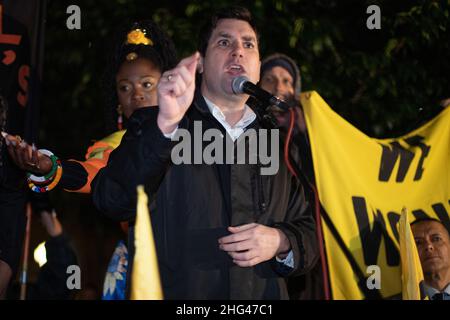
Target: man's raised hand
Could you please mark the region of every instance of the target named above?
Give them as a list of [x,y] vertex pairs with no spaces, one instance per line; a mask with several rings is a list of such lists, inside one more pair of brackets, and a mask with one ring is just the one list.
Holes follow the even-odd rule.
[[197,52],[192,55],[180,61],[178,65],[174,69],[164,72],[158,84],[158,96],[159,112],[157,122],[160,129],[164,134],[168,134],[174,130],[183,117],[193,100],[195,88],[195,75],[197,66],[200,56],[201,55]]

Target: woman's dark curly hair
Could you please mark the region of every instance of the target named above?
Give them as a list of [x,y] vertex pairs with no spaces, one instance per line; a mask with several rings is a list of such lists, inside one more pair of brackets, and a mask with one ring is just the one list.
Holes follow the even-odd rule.
[[[103,79],[103,83],[106,103],[106,122],[108,132],[117,131],[117,126],[116,122],[118,116],[117,112],[118,100],[116,88],[116,74],[129,53],[135,52],[139,58],[145,58],[152,62],[162,73],[175,67],[177,63],[177,56],[175,47],[169,36],[156,24],[150,20],[144,20],[125,24],[116,32],[113,43],[112,53],[108,60]],[[146,45],[142,44],[136,45],[126,43],[128,33],[136,29],[143,30],[148,38],[152,41],[153,45]],[[124,119],[124,124],[126,127],[126,119]]]

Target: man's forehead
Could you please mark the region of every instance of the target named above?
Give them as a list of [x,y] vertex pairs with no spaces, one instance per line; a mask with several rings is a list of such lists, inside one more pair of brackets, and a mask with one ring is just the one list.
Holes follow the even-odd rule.
[[412,230],[415,236],[423,235],[440,234],[448,234],[445,228],[440,222],[434,221],[424,221],[413,225]]
[[277,65],[273,67],[264,72],[264,75],[279,75],[285,77],[289,77],[287,78],[293,79],[289,71],[282,67]]
[[218,21],[216,26],[213,31],[212,35],[213,37],[222,36],[227,35],[225,36],[231,37],[238,36],[243,38],[247,38],[256,41],[256,33],[248,22],[243,20],[233,19],[222,19]]

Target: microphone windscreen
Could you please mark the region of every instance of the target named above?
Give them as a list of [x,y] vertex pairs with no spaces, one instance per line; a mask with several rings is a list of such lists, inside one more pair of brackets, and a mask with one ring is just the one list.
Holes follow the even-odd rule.
[[232,80],[232,89],[233,93],[237,94],[241,94],[244,93],[244,89],[243,87],[244,83],[249,81],[249,79],[247,77],[243,76],[238,76]]

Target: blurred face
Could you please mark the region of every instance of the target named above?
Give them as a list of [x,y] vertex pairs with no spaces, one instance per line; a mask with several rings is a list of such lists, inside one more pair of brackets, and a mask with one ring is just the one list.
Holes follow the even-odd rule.
[[449,234],[441,223],[434,221],[425,221],[413,225],[412,230],[418,250],[420,259],[424,273],[426,274],[439,272],[443,270],[450,270],[450,243]]
[[201,61],[203,67],[202,92],[206,97],[214,102],[223,99],[228,101],[234,97],[237,99],[243,99],[232,92],[231,83],[234,78],[241,75],[248,77],[250,81],[255,82],[259,81],[260,59],[256,35],[250,24],[244,21],[235,19],[220,19],[212,33],[209,41],[205,55]]
[[160,70],[149,60],[143,58],[139,58],[132,61],[125,61],[120,67],[116,77],[116,86],[119,103],[122,105],[125,117],[129,118],[136,109],[147,106],[157,106],[157,94],[156,90],[157,84],[161,76]]
[[[285,69],[279,66],[274,67],[265,71],[261,78],[259,85],[261,88],[280,98],[286,102],[294,96],[294,81],[292,77],[289,72]],[[275,116],[280,126],[287,128],[289,125],[289,113],[276,108],[272,112]]]
[[291,98],[294,94],[294,81],[290,73],[285,69],[279,66],[276,66],[271,69],[266,71],[263,75],[260,82],[260,87],[285,101]]

